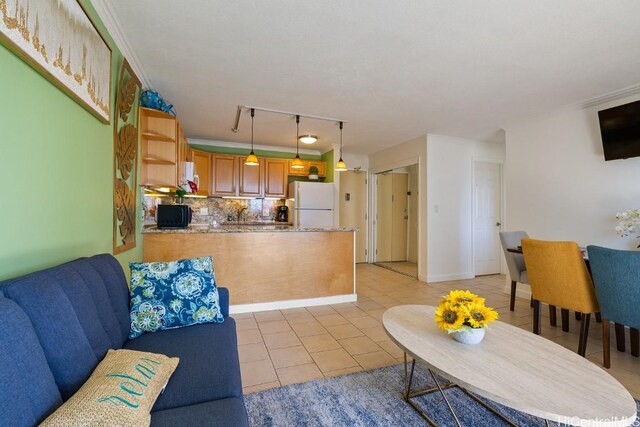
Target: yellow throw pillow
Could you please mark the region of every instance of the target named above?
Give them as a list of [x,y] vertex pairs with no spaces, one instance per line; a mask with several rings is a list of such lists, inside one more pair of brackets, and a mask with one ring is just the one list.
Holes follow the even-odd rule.
[[155,402],[178,365],[179,358],[172,358],[159,354],[120,349],[118,350],[109,350],[105,358],[101,361],[85,384],[66,402],[44,421],[40,426],[150,426],[150,412]]

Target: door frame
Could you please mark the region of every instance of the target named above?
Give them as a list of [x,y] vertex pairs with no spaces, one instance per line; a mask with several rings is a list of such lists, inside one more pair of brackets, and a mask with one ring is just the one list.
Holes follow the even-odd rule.
[[[481,162],[497,164],[499,166],[500,176],[500,194],[501,198],[500,203],[500,207],[501,225],[498,231],[502,231],[505,229],[506,207],[505,199],[506,195],[506,189],[504,177],[504,161],[493,158],[481,157],[474,157],[472,159],[471,169],[472,167],[472,209],[471,213],[472,219],[472,264],[473,276],[476,277],[476,266],[475,249],[476,237],[475,230],[476,222],[475,217],[476,195],[475,189],[476,179],[476,163]],[[500,258],[500,274],[505,274],[506,270],[506,262],[503,255]]]
[[[420,180],[421,175],[426,166],[426,162],[421,163],[420,156],[416,156],[387,164],[383,166],[375,168],[369,170],[369,178],[372,183],[369,187],[370,195],[369,211],[371,214],[369,218],[368,225],[370,231],[369,248],[368,252],[371,255],[367,262],[372,263],[376,262],[375,255],[375,251],[377,243],[377,236],[375,231],[377,224],[377,182],[376,175],[386,172],[390,172],[394,169],[411,166],[412,165],[418,165],[418,191],[421,195],[426,194],[426,188],[422,190],[422,184]],[[418,241],[418,261],[417,265],[418,271],[418,280],[426,281],[426,274],[424,277],[420,267],[420,261],[422,256],[421,245],[422,231],[426,232],[427,224],[423,224],[420,216],[422,212],[421,207],[421,202],[418,200],[418,231],[420,235]]]

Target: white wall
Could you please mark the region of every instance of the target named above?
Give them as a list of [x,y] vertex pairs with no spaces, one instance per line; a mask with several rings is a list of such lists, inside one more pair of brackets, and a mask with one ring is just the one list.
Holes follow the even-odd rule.
[[[369,164],[370,178],[369,182],[372,182],[371,175],[377,173],[414,164],[418,164],[419,174],[419,184],[421,189],[427,189],[427,157],[426,134],[419,137],[378,152],[374,153],[369,156]],[[418,239],[418,278],[423,281],[427,281],[427,259],[428,255],[427,246],[427,191],[420,191],[418,208],[419,212]],[[372,227],[373,216],[375,203],[374,186],[370,184],[370,198],[369,211],[371,215],[370,227]],[[373,239],[370,239],[369,253],[373,253]]]
[[473,159],[495,161],[503,164],[505,155],[505,146],[503,142],[483,142],[429,134],[427,138],[427,174],[428,224],[427,230],[428,244],[428,282],[474,278],[473,241]]
[[506,133],[506,157],[505,174],[507,185],[507,227],[511,230],[524,229],[533,237],[552,240],[574,240],[582,246],[594,244],[623,249],[633,249],[639,242],[633,237],[622,238],[617,236],[614,229],[616,212],[633,208],[640,208],[640,158],[604,162],[597,111],[637,100],[636,96],[579,110],[556,112],[534,120],[505,127]]

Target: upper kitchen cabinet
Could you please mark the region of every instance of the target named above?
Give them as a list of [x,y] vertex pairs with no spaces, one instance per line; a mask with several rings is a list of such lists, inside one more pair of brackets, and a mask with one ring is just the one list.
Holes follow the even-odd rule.
[[211,189],[212,189],[211,195],[215,197],[230,196],[236,196],[237,194],[236,180],[237,174],[237,157],[232,155],[212,154],[211,156],[212,162],[211,162],[213,171],[211,175],[212,179]]
[[195,150],[191,150],[191,160],[194,164],[194,173],[197,177],[196,182],[198,189],[197,195],[205,196],[209,196],[211,192],[211,162],[212,164],[211,154],[204,152]]
[[177,121],[175,117],[160,111],[146,108],[140,108],[141,162],[141,185],[153,187],[176,187],[178,183],[178,174]]
[[264,160],[259,162],[259,165],[246,165],[245,163],[246,157],[241,156],[237,158],[238,160],[239,179],[238,188],[238,195],[245,197],[264,197],[265,187],[263,183],[264,179]]
[[316,166],[318,169],[318,174],[321,178],[326,176],[326,162],[322,161],[313,161],[303,160],[304,168],[298,169],[292,168],[292,162],[290,159],[288,162],[288,176],[309,176],[309,168],[312,166]]
[[260,160],[262,165],[264,162],[264,179],[265,183],[264,188],[264,197],[283,198],[287,196],[287,182],[288,161],[283,159],[277,159],[265,158]]

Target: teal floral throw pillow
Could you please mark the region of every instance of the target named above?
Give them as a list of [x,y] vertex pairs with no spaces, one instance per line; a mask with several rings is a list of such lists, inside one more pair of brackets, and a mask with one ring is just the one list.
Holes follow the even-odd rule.
[[176,261],[141,263],[131,262],[130,312],[131,326],[129,338],[136,338],[144,333],[204,323],[219,323],[224,321],[219,304],[219,297],[211,257],[204,257]]

